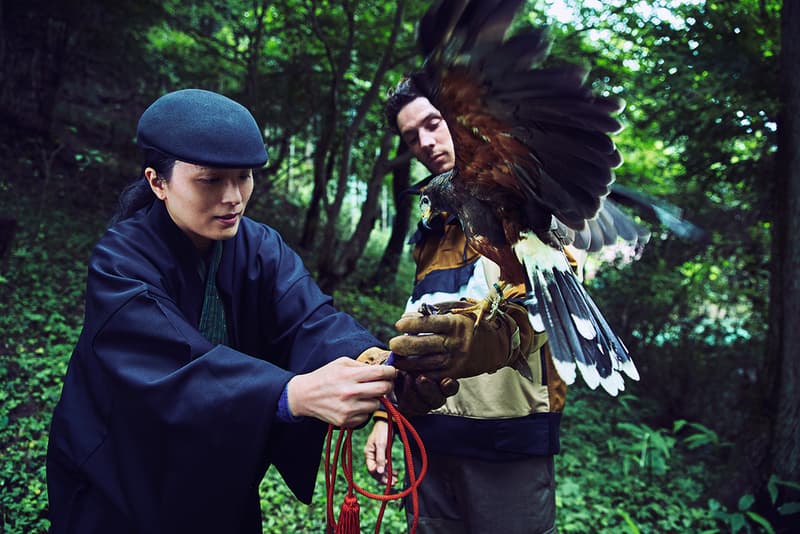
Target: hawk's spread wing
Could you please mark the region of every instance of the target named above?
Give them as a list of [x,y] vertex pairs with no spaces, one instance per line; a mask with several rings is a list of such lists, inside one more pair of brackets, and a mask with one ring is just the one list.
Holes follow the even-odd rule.
[[419,79],[434,106],[441,111],[453,135],[459,179],[475,194],[488,200],[501,188],[519,196],[528,213],[538,217],[520,222],[530,227],[539,224],[549,227],[551,220],[542,213],[552,214],[568,227],[580,232],[587,220],[595,217],[613,181],[612,169],[621,163],[621,158],[608,134],[620,130],[622,125],[611,115],[621,109],[622,103],[618,98],[594,96],[586,82],[587,70],[574,65],[542,68],[549,46],[543,30],[530,28],[508,37],[508,29],[523,0],[495,0],[481,1],[452,0],[437,3],[421,20],[418,40],[427,59]]
[[620,239],[642,246],[650,233],[627,216],[615,202],[632,205],[669,223],[669,219],[653,200],[613,185],[613,170],[623,161],[609,135],[622,129],[614,115],[622,109],[622,101],[614,96],[596,96],[587,82],[587,70],[577,65],[547,65],[548,43],[543,29],[526,28],[510,36],[509,28],[523,0],[446,0],[436,3],[420,21],[418,41],[426,60],[422,69],[409,77],[443,115],[454,141],[456,170],[431,179],[422,198],[431,206],[438,200],[444,211],[455,211],[473,247],[500,265],[502,279],[514,283],[525,282],[528,290],[525,302],[534,330],[546,331],[559,375],[570,384],[574,380],[576,365],[591,388],[601,384],[612,395],[625,388],[620,371],[637,380],[639,375],[623,344],[571,270],[561,247],[567,243],[593,252]]
[[619,371],[639,378],[625,348],[578,281],[561,251],[562,239],[587,248],[625,235],[637,239],[643,233],[612,204],[602,206],[614,179],[613,170],[622,160],[609,135],[622,127],[613,116],[623,106],[617,98],[595,96],[586,82],[587,70],[574,65],[543,67],[549,47],[543,30],[530,28],[511,36],[507,32],[523,0],[449,0],[435,4],[420,22],[418,40],[426,59],[422,70],[411,76],[413,83],[422,90],[446,120],[454,141],[457,172],[434,178],[428,186],[430,199],[449,197],[448,207],[455,210],[474,248],[500,265],[502,277],[513,283],[525,282],[529,291],[525,302],[534,329],[547,332],[558,373],[570,384],[574,379],[576,365],[591,388],[601,384],[613,395],[624,387]]

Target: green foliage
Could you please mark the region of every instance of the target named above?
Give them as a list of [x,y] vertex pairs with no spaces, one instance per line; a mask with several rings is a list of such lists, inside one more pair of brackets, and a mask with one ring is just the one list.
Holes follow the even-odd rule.
[[688,448],[661,429],[655,428],[643,421],[658,407],[631,392],[623,393],[619,399],[609,398],[605,393],[588,391],[582,385],[571,388],[562,423],[562,453],[556,457],[558,523],[560,532],[570,533],[669,532],[719,532],[718,521],[702,503],[711,481],[703,462],[713,462],[715,457],[712,451],[698,460],[689,461]]
[[649,474],[664,475],[668,469],[670,452],[675,443],[675,439],[666,435],[662,429],[654,429],[643,423],[634,423],[622,422],[617,424],[617,429],[627,433],[636,440],[627,450],[619,449],[615,440],[608,440],[609,452],[613,454],[617,452],[623,453],[623,472],[628,475],[632,463]]
[[[779,492],[781,488],[792,490],[796,492],[800,491],[800,483],[782,480],[773,474],[768,481],[767,488],[772,506],[778,505],[779,499]],[[777,511],[782,515],[792,515],[800,513],[800,502],[795,501],[784,502],[778,506]]]
[[732,446],[731,442],[721,440],[718,434],[713,430],[699,423],[682,420],[676,420],[673,425],[673,433],[677,433],[686,428],[690,429],[694,432],[683,438],[683,442],[689,450],[693,450],[704,447],[719,448]]
[[61,384],[69,357],[79,334],[82,319],[83,291],[89,247],[97,236],[98,224],[76,213],[54,211],[39,221],[27,215],[27,205],[17,202],[9,215],[19,217],[20,227],[0,291],[4,312],[0,317],[0,378],[5,386],[0,391],[0,447],[4,452],[0,461],[0,522],[8,533],[44,532],[47,528],[45,462],[50,415],[60,394]]
[[738,509],[732,512],[726,511],[720,503],[712,499],[709,502],[709,508],[716,517],[722,520],[725,524],[729,526],[731,533],[735,534],[741,531],[748,533],[757,532],[765,532],[769,534],[774,534],[775,531],[767,519],[755,512],[750,510],[756,499],[750,494],[746,494],[741,497],[738,503]]
[[362,293],[355,289],[345,290],[335,292],[335,302],[337,306],[351,314],[363,325],[369,325],[370,329],[377,338],[388,343],[389,338],[395,335],[394,323],[402,314],[404,301],[388,300],[379,295]]

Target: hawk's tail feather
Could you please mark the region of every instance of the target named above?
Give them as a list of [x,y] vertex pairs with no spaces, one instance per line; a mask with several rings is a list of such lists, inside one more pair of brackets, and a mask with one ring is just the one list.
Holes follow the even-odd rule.
[[[535,330],[547,333],[554,364],[561,378],[568,384],[574,382],[577,368],[586,383],[593,389],[600,385],[613,396],[625,389],[620,370],[636,381],[639,376],[624,344],[612,329],[571,269],[562,252],[546,245],[535,237],[536,244],[529,236],[527,245],[515,247],[525,267],[527,294],[525,305],[528,310],[531,323]],[[526,251],[534,253],[526,256]]]
[[633,247],[638,255],[650,238],[650,231],[644,226],[636,222],[619,208],[611,198],[605,198],[596,217],[585,221],[584,227],[578,230],[570,228],[568,225],[556,218],[554,220],[558,233],[561,237],[564,244],[573,245],[575,248],[589,252],[599,252],[603,247],[616,245],[620,239]]

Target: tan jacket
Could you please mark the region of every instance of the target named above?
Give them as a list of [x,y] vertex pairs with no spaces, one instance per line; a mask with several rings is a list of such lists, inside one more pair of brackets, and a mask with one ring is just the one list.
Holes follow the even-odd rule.
[[[528,361],[534,377],[533,384],[524,378],[516,371],[510,368],[504,368],[494,373],[460,380],[459,392],[448,400],[443,407],[434,412],[437,413],[479,418],[503,418],[524,416],[537,412],[560,412],[565,404],[566,385],[558,376],[553,366],[546,342],[546,334],[536,335]],[[492,284],[497,281],[498,271],[491,261],[478,255],[466,242],[466,237],[458,224],[446,224],[441,239],[425,239],[414,251],[414,257],[417,264],[416,280],[417,284],[432,272],[474,265],[473,273],[466,283],[457,289],[439,286],[444,291],[435,291],[407,301],[406,311],[416,311],[422,303],[433,303],[465,297],[480,300],[487,295]],[[518,296],[522,296],[523,288],[515,288]]]
[[[558,451],[558,428],[566,397],[566,385],[557,374],[551,360],[545,334],[536,335],[528,360],[534,379],[532,383],[511,368],[503,368],[494,373],[460,380],[459,392],[448,399],[444,406],[415,422],[429,448],[436,449],[440,443],[443,451],[459,454],[494,459],[496,454],[512,456],[553,454]],[[456,221],[442,218],[434,229],[420,229],[412,240],[415,244],[414,256],[417,266],[414,292],[406,305],[406,311],[417,311],[421,304],[457,300],[464,297],[479,300],[486,296],[499,274],[497,266],[467,245],[465,235]],[[524,288],[517,287],[515,296],[524,297]],[[459,443],[476,438],[472,444]],[[475,433],[483,434],[479,440]]]

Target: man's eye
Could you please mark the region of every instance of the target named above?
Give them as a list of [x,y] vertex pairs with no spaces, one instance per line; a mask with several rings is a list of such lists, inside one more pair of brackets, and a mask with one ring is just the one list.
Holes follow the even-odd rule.
[[204,184],[213,184],[218,182],[220,180],[217,178],[212,178],[214,177],[210,178],[200,178],[198,181]]

